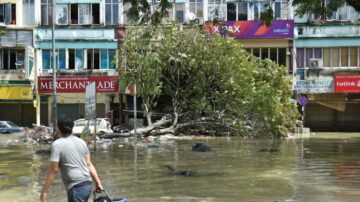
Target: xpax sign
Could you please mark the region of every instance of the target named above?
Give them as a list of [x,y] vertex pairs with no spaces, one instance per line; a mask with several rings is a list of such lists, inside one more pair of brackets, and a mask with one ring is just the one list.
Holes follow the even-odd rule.
[[335,81],[334,85],[335,89],[335,93],[359,93],[360,91],[360,75],[336,75],[335,77]]
[[[119,77],[115,76],[58,76],[56,79],[56,88],[57,92],[62,93],[85,93],[86,86],[94,81],[96,84],[96,92],[105,93],[115,93],[119,92]],[[48,77],[38,77],[38,87],[39,93],[52,93],[53,87],[52,77],[50,76]]]

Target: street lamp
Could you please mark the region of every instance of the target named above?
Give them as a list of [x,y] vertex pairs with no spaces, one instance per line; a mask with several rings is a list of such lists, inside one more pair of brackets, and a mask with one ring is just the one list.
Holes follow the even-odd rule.
[[53,63],[52,67],[53,69],[52,73],[53,91],[52,98],[53,96],[53,100],[52,107],[53,105],[52,112],[53,130],[53,135],[54,139],[56,137],[57,121],[57,107],[56,88],[56,62],[55,43],[55,31],[56,13],[56,0],[52,0],[52,13],[53,11],[52,20],[52,59]]

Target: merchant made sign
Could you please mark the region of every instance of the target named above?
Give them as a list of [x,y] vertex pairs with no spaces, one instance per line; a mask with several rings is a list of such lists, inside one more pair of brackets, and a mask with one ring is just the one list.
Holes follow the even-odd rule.
[[321,93],[330,93],[334,92],[334,87],[333,83],[334,84],[333,80],[298,80],[294,82],[294,90],[296,90],[298,94],[299,93],[308,93],[312,94]]
[[338,93],[356,93],[360,92],[360,75],[336,75],[335,78],[335,92]]
[[[119,92],[119,77],[115,76],[58,76],[56,79],[56,88],[57,92],[62,93],[85,93],[86,86],[92,82],[96,82],[96,92],[103,93],[115,93]],[[52,77],[48,76],[49,77],[38,77],[38,83],[39,93],[52,93],[53,86]]]

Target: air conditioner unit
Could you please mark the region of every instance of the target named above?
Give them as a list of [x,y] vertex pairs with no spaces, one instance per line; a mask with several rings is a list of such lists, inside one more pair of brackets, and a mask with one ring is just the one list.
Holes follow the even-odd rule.
[[310,62],[309,69],[322,69],[323,67],[323,62],[321,58],[310,58]]

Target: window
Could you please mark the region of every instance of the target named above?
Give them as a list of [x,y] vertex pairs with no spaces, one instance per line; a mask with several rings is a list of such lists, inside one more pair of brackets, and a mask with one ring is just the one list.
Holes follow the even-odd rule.
[[253,55],[262,59],[269,59],[275,62],[280,65],[286,66],[287,64],[287,53],[286,55],[287,49],[285,48],[253,48],[248,52],[252,52]]
[[[342,20],[340,21],[349,20],[356,20],[360,19],[359,13],[351,6],[346,3],[344,3],[341,7],[336,10],[338,11],[334,11],[331,16],[326,19],[330,21],[333,20]],[[325,4],[330,4],[328,3],[332,0],[325,0]]]
[[309,66],[308,62],[303,63],[305,62],[303,61],[307,61],[311,58],[322,58],[323,60],[323,67],[356,67],[358,66],[359,58],[359,54],[358,47],[332,47],[328,48],[297,48],[297,57],[296,55],[297,63],[297,67],[300,68],[308,68]]
[[175,19],[180,23],[184,23],[185,21],[185,4],[175,4]]
[[106,0],[105,3],[105,21],[106,25],[118,25],[119,23],[119,1],[117,0]]
[[34,25],[35,23],[35,13],[34,4],[34,0],[23,0],[23,23],[26,25]]
[[79,24],[91,24],[91,4],[78,4],[78,12]]
[[16,24],[16,5],[14,4],[0,4],[0,22],[6,24]]
[[71,4],[70,9],[71,7],[71,24],[77,24],[79,23],[78,18],[78,4]]
[[44,50],[46,49],[42,50],[42,68],[45,69],[50,69],[51,67],[51,55],[50,50]]
[[41,0],[41,25],[51,25],[52,23],[52,6],[51,1],[53,0]]
[[99,4],[95,3],[97,4],[92,4],[92,24],[100,24],[100,4]]
[[350,65],[351,67],[355,67],[358,66],[358,60],[357,62],[358,54],[358,49],[355,47],[351,47],[350,50]]
[[195,14],[196,17],[203,17],[203,1],[201,0],[189,0],[189,2],[190,12]]
[[99,69],[100,66],[99,61],[100,60],[99,49],[88,49],[87,52],[87,69]]
[[331,67],[330,63],[331,64],[330,48],[323,48],[323,66],[326,67]]
[[116,67],[116,63],[115,59],[116,51],[115,49],[102,49],[101,52],[101,64],[100,68],[103,69],[115,69]]
[[7,70],[16,69],[20,69],[24,67],[24,58],[25,52],[24,50],[10,49],[1,49],[0,52],[0,69]]
[[228,3],[227,6],[227,21],[236,21],[236,4],[234,3]]
[[237,20],[247,20],[248,18],[248,13],[247,13],[248,11],[247,2],[240,2],[238,3],[238,7],[237,12],[238,10],[237,16]]
[[[67,4],[57,4],[56,7],[56,23],[60,25],[65,25],[69,24],[68,19],[69,14],[67,13],[69,13],[69,9]],[[73,11],[73,6],[71,6],[71,11]]]
[[287,19],[288,13],[288,7],[289,9],[288,1],[286,0],[277,0],[275,1],[274,10],[275,18],[280,19]]
[[223,19],[224,17],[223,6],[220,0],[209,0],[208,3],[208,19],[210,20],[219,19]]
[[[52,68],[52,50],[48,49],[43,49],[42,52],[42,68],[44,69],[48,69]],[[66,49],[57,49],[56,51],[57,69],[66,69]]]
[[349,53],[348,54],[348,49],[347,47],[345,48],[341,48],[341,66],[344,67],[348,67],[349,63],[348,59]]
[[340,54],[339,49],[340,48],[333,48],[331,49],[332,61],[332,67],[339,67]]
[[68,49],[68,68],[66,69],[73,69],[78,70],[83,69],[83,50],[81,49]]

